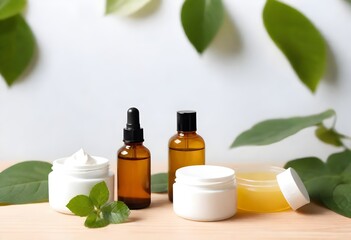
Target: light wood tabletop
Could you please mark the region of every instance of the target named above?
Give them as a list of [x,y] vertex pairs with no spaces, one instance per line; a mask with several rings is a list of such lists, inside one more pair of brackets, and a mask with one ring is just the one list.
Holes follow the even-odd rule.
[[[315,204],[310,204],[297,211],[289,211],[265,214],[258,214],[239,212],[230,219],[217,222],[196,222],[183,219],[175,215],[166,194],[152,194],[152,203],[149,208],[140,210],[132,210],[128,223],[114,224],[98,229],[89,229],[83,226],[84,218],[58,213],[51,209],[48,203],[0,206],[0,240],[19,239],[47,240],[58,239],[72,240],[77,239],[85,240],[92,239],[215,239],[351,239],[351,219],[344,217]],[[10,164],[0,164],[1,170]]]

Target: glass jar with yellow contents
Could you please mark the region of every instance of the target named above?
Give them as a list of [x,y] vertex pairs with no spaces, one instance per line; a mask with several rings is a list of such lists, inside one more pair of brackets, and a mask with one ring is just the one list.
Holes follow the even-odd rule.
[[258,167],[249,167],[236,169],[237,191],[238,200],[237,198],[238,209],[251,212],[275,212],[287,210],[291,208],[295,210],[300,207],[310,202],[308,193],[303,183],[295,171],[291,168],[287,169],[288,170],[279,167],[269,166],[262,166]]

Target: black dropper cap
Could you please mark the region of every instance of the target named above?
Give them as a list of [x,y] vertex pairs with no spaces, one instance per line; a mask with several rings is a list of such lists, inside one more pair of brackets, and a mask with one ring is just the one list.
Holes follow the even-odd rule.
[[131,107],[133,108],[129,108],[127,112],[127,121],[126,128],[124,128],[124,137],[123,141],[126,143],[144,142],[143,134],[143,130],[144,129],[140,128],[139,114],[139,110],[137,108]]
[[196,112],[194,111],[178,111],[177,114],[177,131],[185,131],[183,132],[191,131],[195,131],[197,130],[196,121]]

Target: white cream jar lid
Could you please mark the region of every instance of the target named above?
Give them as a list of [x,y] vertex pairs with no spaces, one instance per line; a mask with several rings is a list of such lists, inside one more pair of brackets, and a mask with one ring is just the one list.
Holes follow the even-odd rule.
[[187,185],[210,185],[218,183],[224,183],[230,181],[232,181],[235,176],[235,171],[232,169],[226,167],[209,165],[195,165],[191,166],[183,167],[176,171],[176,182],[180,183],[181,182],[186,182]]
[[198,221],[218,221],[232,217],[236,213],[237,199],[235,177],[235,170],[228,168],[219,166],[205,165],[194,165],[180,168],[176,171],[176,177],[175,182],[173,185],[173,211],[179,216],[188,219]]
[[281,173],[276,176],[277,181],[281,191],[283,195],[292,209],[295,210],[309,203],[310,201],[309,195],[305,186],[295,170],[291,168],[288,168],[288,169]]

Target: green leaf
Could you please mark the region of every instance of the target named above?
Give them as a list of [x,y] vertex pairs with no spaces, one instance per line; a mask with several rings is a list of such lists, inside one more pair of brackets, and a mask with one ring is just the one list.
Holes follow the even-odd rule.
[[328,158],[327,163],[323,163],[320,159],[312,157],[299,159],[288,162],[285,166],[285,168],[291,167],[295,169],[303,181],[311,199],[316,202],[324,204],[328,208],[333,211],[344,216],[351,218],[351,150],[345,150],[345,151],[333,154]]
[[106,5],[105,13],[108,14],[113,13],[117,13],[125,16],[130,15],[138,11],[147,5],[152,0],[107,0]]
[[95,206],[99,208],[101,206],[107,202],[109,198],[109,191],[105,181],[101,181],[103,182],[98,183],[92,188],[90,192],[89,197]]
[[283,167],[286,168],[292,167],[298,174],[304,183],[310,197],[313,201],[322,202],[324,198],[326,198],[330,196],[334,189],[341,181],[341,177],[337,175],[333,175],[326,166],[324,162],[317,158],[313,157],[309,157],[305,158],[302,158],[290,161]]
[[342,184],[337,186],[334,190],[332,197],[327,198],[323,199],[323,203],[330,209],[344,216],[351,218],[351,184]]
[[104,227],[108,225],[110,225],[109,224],[108,220],[105,219],[99,214],[94,211],[95,212],[91,212],[86,219],[84,225],[89,228],[99,228]]
[[87,216],[85,223],[85,226],[91,228],[98,228],[106,226],[110,223],[119,223],[123,222],[129,217],[130,211],[126,204],[122,203],[124,202],[117,201],[105,204],[108,200],[109,195],[109,191],[105,182],[105,181],[95,184],[90,193],[89,197],[84,195],[79,195],[71,199],[67,206],[75,215],[82,216]]
[[319,202],[323,202],[324,199],[329,198],[335,188],[341,181],[341,177],[336,175],[323,175],[318,177],[317,177],[304,181],[305,186],[309,194],[310,198],[314,201]]
[[0,20],[2,20],[13,16],[18,14],[22,12],[26,6],[26,0],[0,0]]
[[326,174],[330,174],[325,164],[319,159],[315,157],[308,157],[306,158],[302,158],[290,161],[285,164],[284,168],[286,168],[286,169],[290,167],[294,169],[298,174],[303,181],[309,180]]
[[350,163],[347,167],[346,166],[344,170],[341,174],[343,184],[344,183],[351,183],[351,164]]
[[117,224],[120,223],[125,222],[128,218],[130,214],[130,211],[127,205],[121,201],[117,201],[109,203],[102,207],[102,209],[101,209],[104,219],[108,220],[111,223]]
[[313,92],[315,91],[321,78],[322,78],[325,71],[327,54],[325,40],[316,27],[312,24],[310,20],[297,10],[277,0],[267,0],[263,13],[263,19],[265,27],[268,33],[277,46],[286,56],[301,81]]
[[315,132],[315,134],[319,140],[320,139],[323,142],[327,144],[328,144],[339,147],[339,146],[343,146],[341,139],[343,136],[336,132],[333,128],[329,129],[328,129],[322,124],[320,125],[319,125]]
[[[337,174],[341,174],[347,170],[349,165],[350,167],[351,165],[351,151],[349,150],[345,150],[345,151],[333,154],[328,157],[326,165],[332,173]],[[350,175],[351,173],[351,172],[349,173]]]
[[343,211],[343,215],[346,216],[351,217],[351,184],[341,184],[335,188],[333,195],[334,200],[338,207]]
[[1,21],[0,22],[0,73],[4,78],[9,87],[22,75],[29,65],[33,57],[34,52],[35,48],[35,42],[34,37],[29,27],[21,15],[16,15],[12,17]]
[[164,193],[168,192],[168,174],[166,173],[156,173],[158,174],[153,174],[151,177],[151,192],[156,193]]
[[224,8],[221,0],[185,0],[181,12],[181,19],[184,30],[189,40],[196,49],[198,53],[202,53],[208,46],[216,35],[221,26],[223,22],[224,16]]
[[81,216],[87,216],[94,210],[94,206],[93,203],[89,197],[84,195],[77,195],[69,201],[69,202],[66,206],[70,211],[76,215]]
[[302,117],[296,117],[281,119],[266,120],[255,125],[250,129],[240,134],[234,141],[231,146],[231,148],[242,146],[251,145],[266,145],[271,144],[277,142],[294,134],[305,128],[321,124],[323,120],[324,120],[336,115],[334,110],[328,110],[319,114]]
[[8,168],[0,173],[0,203],[14,204],[18,204],[38,202],[48,201],[48,175],[51,171],[52,166],[50,163],[38,161],[26,161],[14,165]]

